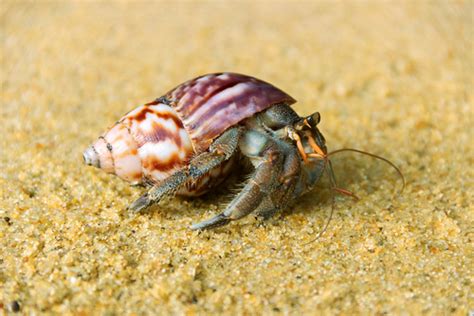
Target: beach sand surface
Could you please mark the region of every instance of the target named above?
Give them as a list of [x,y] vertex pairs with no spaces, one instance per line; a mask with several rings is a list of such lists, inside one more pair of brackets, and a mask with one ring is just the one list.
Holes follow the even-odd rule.
[[[474,22],[472,1],[363,2],[145,2],[48,2],[2,1],[0,7],[1,71],[0,182],[0,314],[117,315],[175,314],[277,315],[392,314],[464,315],[473,310],[474,222],[473,197]],[[339,186],[358,194],[360,201],[338,196],[333,218],[326,232],[314,242],[331,213],[331,196],[325,181],[282,213],[262,224],[252,216],[218,229],[199,233],[189,230],[190,225],[220,212],[235,192],[235,186],[198,199],[171,199],[147,214],[131,215],[126,207],[144,191],[102,171],[82,164],[82,151],[127,111],[155,99],[176,85],[204,73],[230,71],[252,75],[274,84],[298,100],[294,107],[302,116],[319,110],[322,117],[320,127],[331,150],[349,146],[385,156],[401,168],[408,182],[403,194],[397,195],[402,183],[390,166],[356,154],[341,154],[332,158]]]

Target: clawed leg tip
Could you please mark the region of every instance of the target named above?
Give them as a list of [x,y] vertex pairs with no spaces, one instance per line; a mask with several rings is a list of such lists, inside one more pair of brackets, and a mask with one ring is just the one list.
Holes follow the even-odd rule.
[[132,212],[135,213],[139,213],[145,210],[145,207],[143,207],[135,205],[130,205],[127,209],[127,210]]
[[133,212],[136,213],[142,212],[149,208],[151,204],[148,198],[144,196],[142,196],[131,204],[130,206],[129,204],[128,210]]
[[196,223],[191,225],[190,228],[193,231],[203,231],[207,229],[212,228],[215,226],[213,225],[209,225],[208,223],[204,222],[199,222],[201,223]]
[[231,220],[231,219],[222,214],[220,214],[210,219],[191,225],[190,229],[194,231],[199,230],[203,230],[215,228],[221,226],[228,224]]
[[198,224],[194,224],[190,226],[190,229],[193,231],[198,231],[203,229],[201,228],[200,228]]

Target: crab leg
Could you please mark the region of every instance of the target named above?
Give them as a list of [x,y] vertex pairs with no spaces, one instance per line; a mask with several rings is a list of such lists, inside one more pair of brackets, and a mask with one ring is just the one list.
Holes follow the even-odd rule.
[[281,147],[281,151],[286,152],[285,159],[282,172],[278,180],[278,186],[270,195],[265,198],[256,210],[256,214],[264,219],[270,218],[273,214],[289,205],[292,200],[294,191],[300,176],[301,176],[301,169],[300,158],[297,151],[292,147],[285,145]]
[[241,134],[241,128],[231,128],[214,141],[208,152],[205,152],[193,158],[186,167],[179,170],[163,181],[159,184],[153,187],[129,206],[129,209],[135,212],[139,212],[147,209],[154,204],[158,203],[165,196],[174,194],[181,186],[189,181],[195,181],[223,162],[231,158],[236,151],[238,146],[238,142]]
[[197,230],[206,229],[224,225],[232,221],[244,217],[253,211],[259,206],[266,196],[272,194],[277,187],[283,163],[283,158],[279,151],[277,143],[263,135],[255,132],[251,132],[246,135],[245,143],[241,148],[242,152],[248,156],[256,167],[255,171],[242,190],[230,203],[222,213],[214,217],[199,223],[192,225],[190,229]]

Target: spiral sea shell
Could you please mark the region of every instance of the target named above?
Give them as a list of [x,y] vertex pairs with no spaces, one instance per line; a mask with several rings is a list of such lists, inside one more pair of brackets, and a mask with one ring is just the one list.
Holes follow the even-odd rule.
[[[274,86],[252,77],[233,73],[218,73],[201,76],[181,84],[153,102],[140,106],[125,115],[84,152],[84,159],[87,164],[95,166],[135,184],[146,183],[158,183],[185,165],[192,156],[207,150],[214,140],[228,128],[257,113],[279,103],[293,104],[295,100]],[[227,163],[211,171],[208,178],[180,192],[181,194],[196,195],[201,194],[227,176],[231,169],[232,159]]]

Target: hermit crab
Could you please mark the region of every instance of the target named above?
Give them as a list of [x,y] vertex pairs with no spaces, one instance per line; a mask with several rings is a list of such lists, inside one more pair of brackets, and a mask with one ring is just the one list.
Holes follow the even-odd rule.
[[[224,225],[252,213],[267,219],[276,212],[286,208],[296,199],[313,188],[324,173],[328,174],[332,188],[341,193],[354,196],[350,191],[337,188],[331,166],[324,138],[317,126],[321,118],[318,112],[302,118],[290,107],[295,101],[292,97],[270,84],[256,78],[236,73],[215,73],[198,77],[179,85],[154,101],[138,107],[125,115],[83,153],[85,163],[102,169],[132,183],[148,186],[149,190],[130,205],[129,209],[136,212],[144,211],[164,198],[171,195],[199,196],[214,188],[229,176],[234,168],[238,168],[242,161],[250,162],[254,169],[241,190],[220,214],[190,227],[195,231]],[[392,163],[381,157],[370,154],[389,163],[399,171]],[[358,151],[354,149],[342,149],[332,153],[345,150]]]

